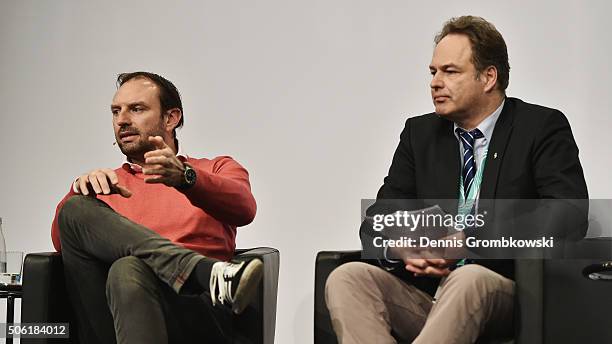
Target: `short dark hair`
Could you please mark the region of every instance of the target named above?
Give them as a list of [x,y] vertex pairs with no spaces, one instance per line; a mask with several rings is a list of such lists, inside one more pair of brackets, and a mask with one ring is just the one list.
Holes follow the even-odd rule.
[[502,36],[492,23],[488,22],[484,18],[475,16],[462,16],[452,18],[446,22],[441,32],[437,34],[434,40],[437,45],[447,34],[464,34],[469,38],[472,50],[472,62],[479,73],[483,71],[490,66],[494,66],[497,70],[497,86],[504,94],[509,82],[509,74],[510,68],[506,44]]
[[147,78],[156,84],[159,89],[159,99],[160,101],[162,114],[171,109],[176,108],[180,109],[182,115],[173,133],[175,140],[176,138],[176,128],[179,128],[183,126],[184,118],[182,103],[179,91],[174,84],[165,78],[157,74],[143,71],[136,71],[138,72],[122,73],[117,76],[117,89],[130,80],[138,78]]

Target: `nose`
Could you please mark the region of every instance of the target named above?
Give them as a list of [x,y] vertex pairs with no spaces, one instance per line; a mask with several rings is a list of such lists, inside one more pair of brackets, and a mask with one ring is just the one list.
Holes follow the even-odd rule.
[[115,119],[115,123],[120,127],[130,125],[131,123],[131,118],[130,118],[128,109],[121,109],[117,114],[114,119]]
[[444,84],[442,80],[439,72],[437,72],[432,75],[432,79],[430,85],[430,86],[433,92],[434,91],[444,88]]

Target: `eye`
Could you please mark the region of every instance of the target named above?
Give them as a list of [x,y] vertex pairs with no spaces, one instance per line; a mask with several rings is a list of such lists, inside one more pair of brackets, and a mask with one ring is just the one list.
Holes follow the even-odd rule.
[[145,109],[141,108],[143,107],[137,106],[133,108],[132,107],[132,112],[137,112],[135,113],[141,112]]
[[116,109],[112,109],[111,112],[113,116],[117,116],[119,111]]

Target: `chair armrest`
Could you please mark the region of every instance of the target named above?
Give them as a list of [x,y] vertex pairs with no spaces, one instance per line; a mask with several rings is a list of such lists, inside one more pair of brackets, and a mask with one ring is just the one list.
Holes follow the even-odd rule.
[[314,342],[317,344],[333,344],[337,343],[336,337],[331,325],[331,321],[328,309],[325,303],[325,286],[327,278],[332,271],[339,266],[345,263],[353,261],[359,261],[361,258],[361,250],[353,251],[322,251],[317,254],[315,268],[314,323]]
[[612,326],[610,326],[610,311],[612,307],[611,286],[609,282],[589,280],[582,275],[582,269],[588,265],[599,262],[599,260],[579,259],[565,260],[545,260],[544,293],[544,309],[545,313],[543,328],[545,343],[612,343]]
[[[72,317],[72,311],[68,297],[66,292],[62,259],[60,253],[54,252],[47,252],[43,253],[30,253],[25,258],[23,268],[23,291],[21,311],[21,323],[52,323],[56,322],[71,323]],[[35,343],[67,343],[66,339],[24,338],[20,342],[24,344]],[[71,327],[70,332],[70,338],[76,338],[76,332]]]
[[262,260],[264,267],[263,279],[259,289],[257,298],[234,323],[234,325],[239,333],[254,343],[274,344],[277,300],[280,254],[277,249],[265,247],[259,247],[250,249],[237,249],[235,258],[239,259],[256,257]]
[[[610,283],[590,280],[582,276],[582,269],[588,265],[601,262],[603,259],[548,259],[544,260],[516,260],[515,269],[517,307],[515,321],[517,343],[600,342],[612,342],[612,327],[603,325],[602,319],[607,319],[612,308],[612,297],[610,297]],[[572,257],[610,257],[612,238],[583,239],[567,256]]]

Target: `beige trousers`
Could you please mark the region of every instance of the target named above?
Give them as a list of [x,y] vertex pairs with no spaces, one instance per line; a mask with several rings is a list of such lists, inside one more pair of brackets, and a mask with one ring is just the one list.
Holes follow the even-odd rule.
[[436,302],[426,293],[403,281],[379,267],[360,262],[352,262],[340,266],[331,273],[326,284],[326,301],[331,317],[334,330],[340,344],[364,343],[368,344],[407,343],[431,344],[474,343],[479,338],[486,337],[495,338],[512,336],[513,328],[514,282],[484,267],[474,264],[466,265],[451,272],[441,285]]

